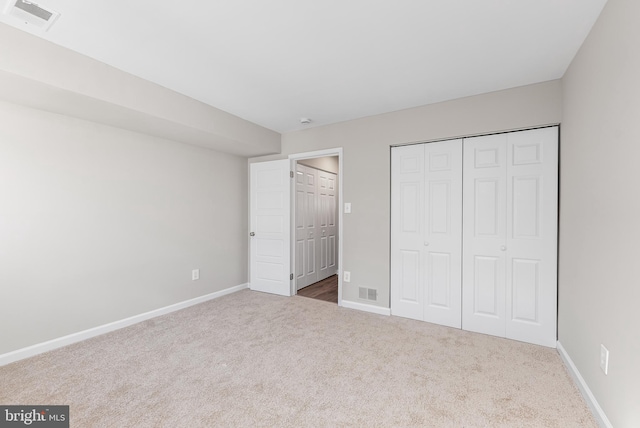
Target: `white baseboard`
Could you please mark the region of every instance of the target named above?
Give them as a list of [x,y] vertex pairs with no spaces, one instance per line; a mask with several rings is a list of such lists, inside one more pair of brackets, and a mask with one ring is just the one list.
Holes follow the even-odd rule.
[[247,283],[232,287],[192,299],[133,316],[128,318],[113,322],[58,338],[0,355],[0,366],[5,365],[49,351],[129,326],[149,319],[173,312],[201,303],[211,300],[248,288]]
[[611,428],[613,427],[603,410],[592,393],[586,382],[582,376],[566,351],[559,341],[557,343],[557,350],[573,379],[591,410],[600,427],[607,428]]
[[341,302],[343,307],[363,311],[383,315],[390,316],[391,314],[390,309],[377,306],[350,301],[343,299]]

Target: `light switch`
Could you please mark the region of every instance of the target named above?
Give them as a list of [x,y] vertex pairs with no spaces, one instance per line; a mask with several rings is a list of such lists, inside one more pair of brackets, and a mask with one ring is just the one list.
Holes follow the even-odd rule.
[[349,214],[347,213],[351,213],[351,203],[344,203],[344,213]]
[[609,354],[609,350],[603,345],[601,343],[600,362],[600,366],[605,375],[609,374],[608,373]]

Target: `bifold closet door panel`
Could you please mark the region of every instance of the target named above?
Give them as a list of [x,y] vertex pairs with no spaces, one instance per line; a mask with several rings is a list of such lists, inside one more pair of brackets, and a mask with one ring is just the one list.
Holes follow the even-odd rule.
[[337,176],[333,173],[317,170],[318,180],[318,217],[319,233],[318,238],[319,246],[316,259],[318,267],[318,281],[322,280],[336,273],[337,265],[337,233],[338,229],[336,220],[337,216]]
[[392,187],[391,302],[392,314],[454,327],[461,328],[461,280],[462,186],[462,140],[448,141],[392,148]]
[[557,219],[558,127],[547,128],[464,139],[464,158],[463,321],[463,329],[504,337],[555,348],[556,340],[557,275]]
[[392,148],[391,153],[392,190],[391,213],[391,310],[393,315],[422,320],[424,315],[424,270],[423,241],[424,167],[425,150],[423,144]]
[[505,337],[506,330],[505,323],[506,244],[507,158],[507,133],[488,136],[469,138],[464,140],[463,228],[464,232],[463,245],[463,280],[462,291],[463,297],[462,320],[462,329]]
[[424,232],[423,241],[424,275],[425,299],[424,320],[430,322],[457,328],[461,328],[461,263],[462,253],[461,249],[462,235],[462,139],[425,144]]
[[552,127],[507,134],[507,208],[507,236],[506,337],[540,345],[555,347],[557,342],[556,334],[557,304],[557,269],[558,127]]
[[317,187],[317,170],[298,164],[296,168],[295,181],[296,200],[295,217],[295,255],[296,265],[295,269],[296,281],[296,289],[298,290],[318,281],[317,252],[316,248],[317,242],[317,218],[316,211]]

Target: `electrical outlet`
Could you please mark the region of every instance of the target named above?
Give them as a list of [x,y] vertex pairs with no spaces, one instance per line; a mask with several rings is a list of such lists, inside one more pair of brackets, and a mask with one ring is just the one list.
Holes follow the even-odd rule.
[[192,279],[193,281],[201,279],[200,278],[200,273],[199,269],[193,269],[192,272]]
[[602,370],[607,376],[608,372],[609,352],[609,351],[605,346],[601,344],[600,361],[600,366]]
[[346,282],[350,282],[350,272],[348,271],[344,271],[343,274],[343,281]]

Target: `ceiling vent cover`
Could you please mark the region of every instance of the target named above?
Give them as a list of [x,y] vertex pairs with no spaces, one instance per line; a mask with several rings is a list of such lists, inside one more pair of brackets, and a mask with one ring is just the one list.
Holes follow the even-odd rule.
[[45,8],[36,3],[25,0],[10,0],[4,10],[4,14],[20,21],[25,25],[39,29],[43,31],[47,31],[58,17],[60,14],[53,10]]

